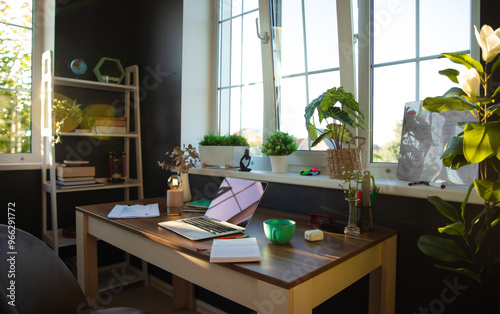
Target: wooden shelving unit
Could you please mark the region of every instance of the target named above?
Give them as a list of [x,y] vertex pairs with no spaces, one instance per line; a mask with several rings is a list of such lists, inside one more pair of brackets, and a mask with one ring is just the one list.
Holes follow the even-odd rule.
[[[41,164],[42,176],[42,198],[43,240],[59,255],[59,248],[76,244],[76,238],[65,238],[58,222],[58,213],[57,194],[64,193],[90,191],[109,189],[124,189],[124,200],[129,200],[131,188],[137,189],[137,193],[139,200],[144,198],[142,170],[140,123],[139,79],[138,66],[134,65],[126,68],[125,83],[124,85],[61,77],[54,77],[53,60],[53,52],[49,50],[42,55],[42,90],[41,94],[42,114],[42,160]],[[58,134],[62,137],[93,137],[122,138],[126,157],[124,166],[125,172],[125,181],[121,183],[109,183],[106,178],[97,178],[97,181],[105,184],[96,186],[60,189],[56,186],[56,172],[57,162],[55,146],[65,143],[53,144],[53,135],[52,106],[55,86],[63,86],[93,90],[101,90],[119,93],[123,93],[125,102],[124,115],[126,119],[126,133],[116,133],[66,132]],[[147,279],[147,273],[146,262],[142,263],[142,270],[137,269],[128,264],[128,254],[126,268],[138,275],[135,281]],[[130,153],[135,154],[135,177],[130,177]],[[47,197],[50,197],[51,229],[48,229],[48,214]],[[130,148],[130,141],[134,141],[134,152]],[[124,267],[121,263],[114,267]]]

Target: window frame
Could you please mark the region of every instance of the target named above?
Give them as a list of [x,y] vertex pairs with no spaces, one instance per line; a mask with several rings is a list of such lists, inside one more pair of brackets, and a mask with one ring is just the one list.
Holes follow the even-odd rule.
[[[396,179],[397,169],[397,163],[391,163],[371,162],[371,141],[370,132],[373,122],[373,117],[371,113],[371,88],[370,53],[370,32],[364,31],[370,23],[370,0],[337,0],[337,12],[351,12],[350,16],[346,14],[340,15],[337,21],[339,30],[339,47],[346,48],[350,37],[352,41],[352,61],[346,59],[345,50],[340,55],[340,66],[341,85],[356,96],[362,110],[369,125],[368,130],[356,130],[358,135],[367,138],[367,143],[361,149],[363,168],[371,171],[374,176],[386,179]],[[264,138],[277,129],[278,125],[273,85],[273,72],[266,69],[273,69],[273,62],[271,42],[261,45],[262,55],[264,93]],[[298,151],[288,157],[289,163],[293,170],[308,166],[326,167],[326,151]],[[270,0],[259,0],[259,21],[260,31],[262,35],[266,32],[271,35]],[[471,0],[471,24],[479,28],[480,16],[480,0]],[[268,158],[256,158],[252,157],[253,167],[257,169],[270,169]],[[471,55],[474,59],[479,60],[480,52],[472,29],[471,34]],[[358,34],[353,33],[353,7],[357,2],[358,8]],[[355,54],[354,41],[356,36],[358,41],[358,47],[366,47],[357,50],[358,64],[357,70],[354,60]],[[218,102],[216,98],[213,106],[215,113],[218,109]],[[213,69],[218,74],[218,63]],[[219,125],[220,121],[214,121],[213,126]],[[218,16],[215,22],[218,30]],[[215,0],[218,8],[219,1]],[[213,115],[218,117],[217,112]],[[218,37],[216,42],[218,47]]]
[[[371,13],[371,0],[359,0],[359,23],[358,30],[364,30],[369,29],[369,32],[360,32],[359,37],[359,46],[368,48],[359,50],[359,92],[358,96],[361,109],[368,114],[367,122],[369,120],[369,130],[360,132],[362,136],[367,137],[367,142],[366,146],[362,151],[363,167],[370,171],[376,177],[388,179],[397,179],[397,163],[372,162],[371,157],[372,151],[370,151],[372,145],[371,130],[373,125],[372,104],[372,92],[373,82],[371,74],[371,35],[372,27],[370,19]],[[471,4],[471,14],[470,18],[471,26],[476,25],[479,30],[480,16],[480,0],[470,0]],[[480,60],[480,49],[476,41],[473,28],[472,27],[470,40],[471,46],[471,56],[476,60]],[[416,0],[416,6],[419,7],[419,0]],[[369,25],[368,29],[365,25]]]
[[44,0],[33,0],[32,9],[32,83],[31,95],[32,97],[31,104],[31,153],[23,153],[9,154],[11,153],[0,154],[0,169],[4,170],[27,169],[38,169],[41,161],[41,135],[42,131],[41,124],[41,81],[42,53],[48,49],[53,49],[54,45],[54,24],[56,7],[54,1]]

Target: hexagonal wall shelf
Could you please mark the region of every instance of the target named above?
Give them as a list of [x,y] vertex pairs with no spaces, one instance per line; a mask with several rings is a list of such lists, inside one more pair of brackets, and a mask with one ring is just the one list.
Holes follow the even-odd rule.
[[104,57],[100,59],[100,60],[94,69],[94,72],[99,82],[106,82],[120,84],[125,75],[125,71],[123,69],[119,60],[111,58]]

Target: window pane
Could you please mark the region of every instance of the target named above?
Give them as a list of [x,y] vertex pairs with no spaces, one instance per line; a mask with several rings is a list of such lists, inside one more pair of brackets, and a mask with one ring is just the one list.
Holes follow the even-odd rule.
[[440,54],[444,52],[448,52],[468,50],[470,45],[470,0],[442,0],[438,1],[426,0],[421,0],[420,3],[420,55],[423,56]]
[[32,36],[31,23],[31,1],[11,1],[0,1],[0,15],[3,20],[16,25],[0,23],[0,106],[0,153],[31,153],[31,75]]
[[304,75],[299,77],[287,78],[282,80],[281,93],[280,129],[282,131],[287,132],[299,139],[303,139],[307,138],[307,131],[305,127],[304,110],[307,105],[306,86]]
[[242,13],[242,0],[232,0],[232,16],[234,16],[238,15]]
[[253,85],[242,87],[242,95],[241,124],[241,134],[246,137],[251,146],[261,146],[263,142],[263,84],[255,84]]
[[221,134],[227,134],[229,133],[230,121],[230,96],[229,89],[222,89],[220,92],[219,97],[220,119],[220,125],[219,129]]
[[243,51],[242,64],[242,83],[245,84],[258,82],[262,82],[262,67],[261,44],[260,40],[256,35],[255,19],[258,17],[258,11],[244,15],[243,26],[243,39],[242,47]]
[[231,17],[232,1],[233,0],[221,0],[220,3],[221,14],[220,12],[221,19],[219,20],[224,20]]
[[[278,32],[279,38],[275,38],[282,46],[275,51],[281,58],[281,75],[285,76],[291,74],[302,73],[305,71],[304,56],[304,46],[302,14],[302,6],[300,0],[286,0],[288,1],[283,1],[279,7],[283,11],[276,13],[280,15],[281,21],[281,27]],[[280,23],[276,26],[279,27]]]
[[403,60],[415,57],[416,52],[415,47],[415,40],[416,36],[415,27],[415,0],[402,0],[398,1],[388,0],[378,0],[374,1],[373,26],[374,32],[373,36],[374,40],[374,63],[376,64],[399,60]]
[[224,87],[229,86],[230,82],[231,64],[231,21],[227,21],[222,23],[220,27],[220,35],[219,56],[220,60],[219,77],[220,87]]
[[0,18],[2,22],[9,23],[30,28],[32,28],[32,1],[14,0],[2,0],[0,4],[1,11]]
[[243,11],[246,12],[253,10],[258,9],[258,0],[243,0],[244,2],[244,4]]
[[308,103],[309,103],[320,95],[327,90],[333,87],[337,87],[341,86],[340,83],[340,71],[332,71],[329,72],[311,75],[308,77],[309,83],[308,81],[309,91],[309,98]]
[[[441,75],[437,72],[449,68],[453,68],[460,69],[457,65],[446,58],[436,59],[425,61],[420,63],[420,97],[418,97],[418,100],[422,100],[428,97],[442,96],[448,90],[453,87],[458,87],[458,84],[454,83],[446,76]],[[464,69],[466,67],[461,67]]]
[[232,20],[231,39],[231,81],[231,85],[241,85],[241,69],[242,39],[241,35],[242,35],[241,31],[242,27],[242,19],[243,18],[239,17]]
[[231,88],[231,92],[230,117],[230,121],[229,132],[227,133],[233,134],[239,132],[241,127],[241,90],[240,86],[235,88]]
[[[399,153],[399,148],[396,153],[391,149],[391,145],[395,142],[399,145],[401,130],[401,126],[404,110],[405,103],[416,100],[415,90],[416,82],[415,63],[382,67],[374,69],[373,104],[372,110],[373,120],[373,161],[393,162],[397,162],[397,157]],[[387,151],[391,152],[386,156]]]
[[307,1],[304,3],[305,7],[307,54],[307,67],[308,71],[314,71],[323,69],[339,67],[338,44],[338,37],[337,20],[331,17],[337,16],[336,7],[336,1],[328,0],[318,0],[316,1]]

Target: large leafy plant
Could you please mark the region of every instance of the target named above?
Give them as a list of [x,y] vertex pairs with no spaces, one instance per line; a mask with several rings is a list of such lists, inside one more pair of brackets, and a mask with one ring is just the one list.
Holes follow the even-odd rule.
[[[461,86],[449,89],[443,96],[427,98],[423,101],[423,108],[433,112],[458,111],[469,110],[474,116],[474,121],[462,124],[464,130],[448,142],[441,157],[444,165],[455,170],[467,165],[477,163],[479,167],[479,175],[470,186],[461,207],[457,209],[437,196],[431,196],[427,199],[451,222],[437,230],[446,237],[427,235],[420,236],[418,246],[422,252],[445,263],[435,266],[468,276],[479,282],[487,281],[500,259],[500,252],[494,252],[492,229],[500,220],[500,211],[498,205],[500,201],[500,173],[497,166],[500,155],[500,121],[498,123],[500,87],[493,91],[489,85],[492,75],[500,65],[500,58],[497,57],[500,52],[500,28],[495,31],[489,26],[484,25],[480,33],[475,29],[476,37],[481,48],[484,65],[464,53],[445,53],[441,56],[467,68],[459,72],[454,69],[447,69],[439,72]],[[470,195],[474,189],[484,202],[484,208],[481,212],[469,213],[466,208]]]
[[[360,109],[359,105],[352,94],[347,92],[342,87],[334,88],[328,90],[315,99],[306,107],[305,112],[306,126],[310,139],[314,142],[311,144],[312,148],[327,138],[330,141],[334,149],[343,149],[343,143],[349,142],[353,136],[351,131],[346,127],[358,128],[365,129],[362,127],[367,125],[363,114]],[[325,129],[321,129],[316,126],[314,119],[315,111],[321,124],[325,120],[327,124]],[[320,134],[318,137],[318,131]]]

